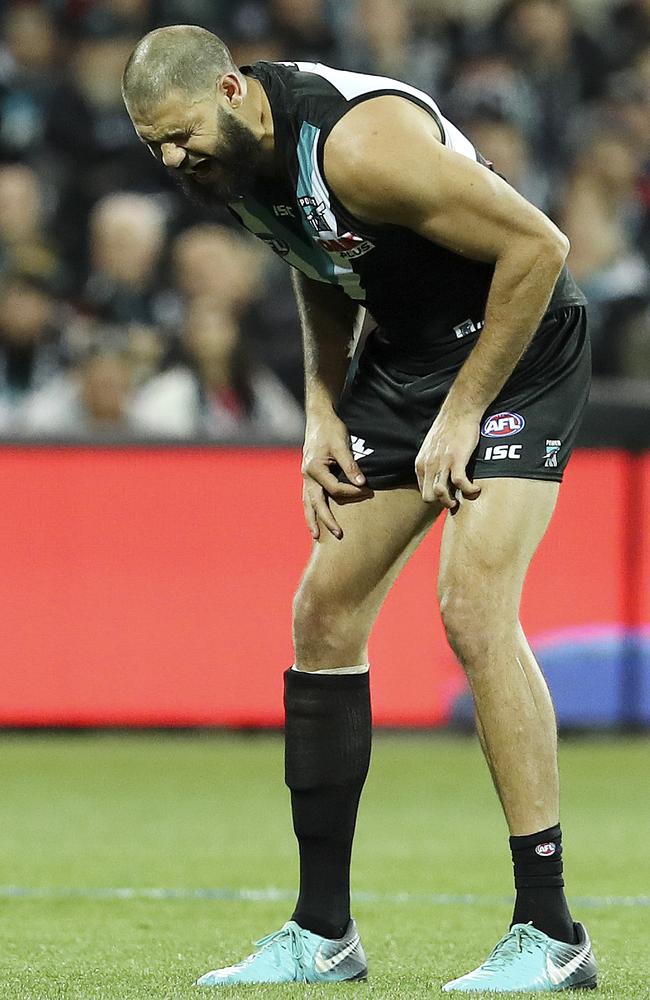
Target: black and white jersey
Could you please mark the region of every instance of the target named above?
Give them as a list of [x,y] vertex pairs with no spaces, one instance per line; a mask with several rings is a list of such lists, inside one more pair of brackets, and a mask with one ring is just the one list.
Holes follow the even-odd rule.
[[[469,259],[423,238],[407,228],[393,225],[371,226],[348,213],[328,185],[323,166],[324,145],[334,125],[357,103],[382,95],[399,95],[425,109],[437,122],[446,145],[458,153],[490,167],[462,132],[445,118],[430,96],[408,85],[391,79],[338,70],[318,63],[273,63],[261,61],[241,70],[261,82],[269,100],[274,122],[277,177],[272,181],[259,177],[250,195],[228,206],[245,227],[266,243],[289,264],[311,278],[340,286],[348,296],[367,307],[385,337],[403,350],[426,343],[428,356],[464,353],[482,325],[486,301],[495,266]],[[566,268],[558,281],[550,308],[585,302]]]

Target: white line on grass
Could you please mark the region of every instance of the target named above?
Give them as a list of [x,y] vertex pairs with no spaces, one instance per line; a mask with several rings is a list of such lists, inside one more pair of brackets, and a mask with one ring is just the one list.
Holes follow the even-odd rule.
[[[160,900],[215,900],[255,902],[293,901],[296,891],[272,888],[246,889],[211,888],[85,887],[44,887],[0,886],[0,898],[11,899],[47,899],[76,898],[110,900],[149,899]],[[385,893],[358,891],[353,894],[353,899],[358,903],[389,904],[470,905],[512,904],[512,897],[473,894]],[[602,907],[650,907],[650,896],[599,896],[571,897],[571,903],[577,906],[597,908]]]

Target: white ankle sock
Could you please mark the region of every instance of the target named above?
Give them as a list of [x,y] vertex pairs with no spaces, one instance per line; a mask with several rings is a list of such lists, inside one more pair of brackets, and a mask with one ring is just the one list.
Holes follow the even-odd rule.
[[349,667],[333,668],[328,668],[315,671],[301,671],[295,664],[290,668],[294,671],[298,672],[313,673],[323,675],[361,674],[369,671],[369,663]]

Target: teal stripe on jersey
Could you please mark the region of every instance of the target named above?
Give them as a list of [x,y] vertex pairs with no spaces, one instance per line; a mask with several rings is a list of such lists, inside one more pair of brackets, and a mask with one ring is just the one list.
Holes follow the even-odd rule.
[[[320,129],[310,123],[304,122],[301,129],[297,150],[299,169],[297,184],[297,198],[314,197],[312,178],[312,170],[313,156],[320,132]],[[325,251],[320,251],[325,259],[327,270],[327,281],[337,283],[335,263]],[[310,239],[313,232],[303,210],[302,221]]]
[[[328,256],[308,242],[274,216],[267,208],[252,198],[248,197],[244,200],[234,203],[229,206],[249,231],[269,244],[280,256],[307,276],[319,280],[327,281],[331,280],[324,271],[322,258]],[[288,248],[286,254],[279,247],[282,243]],[[263,239],[269,237],[268,241]]]
[[[299,168],[296,189],[299,202],[301,198],[315,199],[318,205],[323,205],[323,222],[329,225],[333,239],[338,235],[337,222],[331,207],[328,190],[318,168],[317,147],[321,129],[305,121],[301,127],[297,151],[298,164]],[[339,285],[353,298],[360,301],[365,301],[365,293],[361,287],[359,278],[347,259],[338,254],[321,250],[327,261],[327,275],[326,280]],[[302,221],[311,243],[314,241],[315,230],[307,220],[307,216],[312,212],[315,206],[306,205],[303,210]]]

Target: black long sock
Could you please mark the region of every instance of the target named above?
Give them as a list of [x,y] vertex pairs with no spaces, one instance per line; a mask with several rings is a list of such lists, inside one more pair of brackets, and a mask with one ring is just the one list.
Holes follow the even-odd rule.
[[561,827],[557,826],[526,836],[510,837],[515,879],[516,895],[512,924],[532,922],[533,926],[557,940],[571,943],[575,942],[575,931],[564,892]]
[[350,861],[359,800],[369,765],[371,745],[371,716],[368,674],[324,675],[288,670],[285,674],[285,780],[291,792],[293,822],[300,853],[300,891],[293,919],[304,928],[327,938],[339,938],[345,933],[350,917]]

